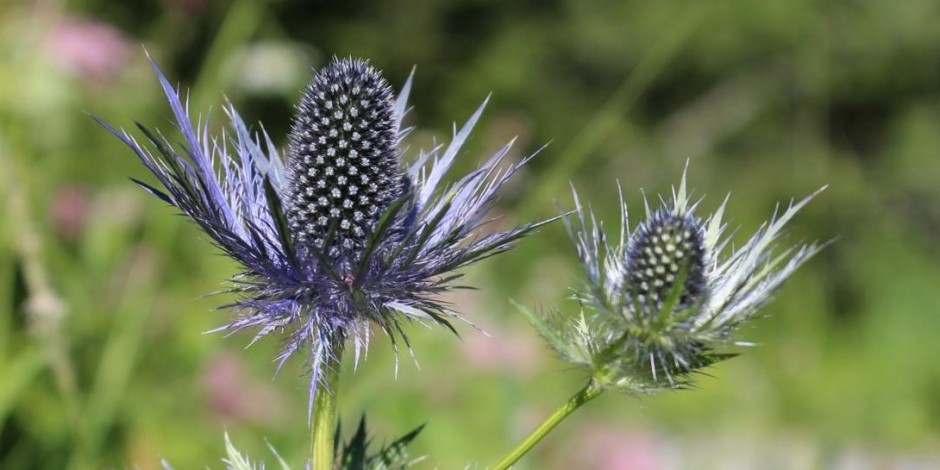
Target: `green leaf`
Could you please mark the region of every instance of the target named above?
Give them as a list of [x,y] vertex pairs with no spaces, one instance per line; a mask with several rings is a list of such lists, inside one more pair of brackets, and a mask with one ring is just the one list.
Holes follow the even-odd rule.
[[421,460],[421,458],[410,461],[408,459],[407,447],[417,436],[423,429],[425,425],[422,424],[387,446],[383,447],[379,452],[369,458],[366,467],[371,470],[403,469],[414,463]]
[[356,431],[348,443],[343,446],[340,462],[340,468],[350,470],[361,469],[365,468],[366,457],[366,453],[369,442],[366,430],[366,425],[365,416],[363,413]]
[[270,178],[266,175],[264,179],[264,186],[266,198],[268,204],[271,217],[274,222],[284,253],[288,258],[295,268],[299,267],[299,262],[296,257],[296,253],[293,246],[293,241],[291,236],[287,219],[282,207],[279,195],[271,182]]
[[224,435],[227,458],[223,460],[228,468],[232,470],[254,470],[254,469],[247,457],[239,452],[232,443],[227,432]]
[[387,445],[381,447],[376,453],[369,455],[368,448],[371,441],[368,435],[365,416],[363,415],[360,420],[356,431],[350,439],[343,445],[340,454],[340,470],[393,470],[404,469],[422,459],[410,459],[406,448],[414,440],[424,427],[424,425],[419,426],[400,438]]

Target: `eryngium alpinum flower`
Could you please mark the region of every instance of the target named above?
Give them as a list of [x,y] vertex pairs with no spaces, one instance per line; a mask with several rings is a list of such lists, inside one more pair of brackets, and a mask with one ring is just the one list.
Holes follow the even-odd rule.
[[128,133],[104,126],[127,144],[165,189],[159,189],[138,181],[145,189],[183,212],[244,270],[230,281],[238,299],[225,306],[239,312],[221,331],[256,330],[254,341],[275,331],[283,335],[283,347],[277,359],[278,367],[300,350],[306,352],[311,372],[311,402],[321,375],[321,364],[334,356],[335,342],[349,339],[354,345],[356,359],[368,347],[371,323],[376,324],[396,342],[399,338],[408,344],[401,325],[403,319],[441,324],[453,330],[450,321],[459,317],[437,295],[454,287],[457,269],[505,250],[539,224],[532,224],[476,236],[499,189],[526,161],[499,169],[512,144],[507,144],[478,169],[449,185],[443,179],[482,112],[484,102],[448,145],[421,152],[411,164],[403,165],[400,143],[408,130],[401,127],[411,82],[410,77],[397,98],[379,71],[360,59],[335,59],[317,73],[304,92],[294,118],[284,160],[265,132],[252,133],[230,103],[225,108],[231,126],[228,135],[210,137],[208,121],[193,125],[186,107],[156,64],[152,65],[185,141],[174,147],[165,136],[138,125],[150,145],[141,145]]
[[689,386],[692,373],[732,355],[722,351],[725,347],[749,344],[734,341],[735,330],[765,305],[797,267],[819,250],[819,245],[809,244],[774,253],[777,238],[786,223],[819,192],[791,205],[781,214],[777,214],[738,249],[731,248],[722,219],[727,199],[714,214],[704,219],[695,216],[696,203],[689,203],[684,175],[678,190],[673,190],[672,201],[663,200],[661,209],[652,209],[646,201],[646,220],[631,229],[626,206],[621,195],[622,215],[619,240],[611,242],[591,211],[582,207],[575,192],[576,208],[573,215],[566,218],[566,225],[588,279],[575,296],[583,308],[576,318],[566,318],[556,309],[546,318],[521,309],[563,359],[589,371],[597,386],[638,394]]

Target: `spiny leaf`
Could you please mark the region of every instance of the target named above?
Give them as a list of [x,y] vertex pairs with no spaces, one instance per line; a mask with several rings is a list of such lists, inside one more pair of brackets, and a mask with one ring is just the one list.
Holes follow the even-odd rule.
[[274,223],[284,253],[295,268],[299,267],[299,262],[296,257],[296,253],[293,246],[293,241],[289,229],[289,225],[285,215],[282,209],[280,198],[270,179],[266,174],[264,181],[264,186],[266,198],[269,207],[270,215]]

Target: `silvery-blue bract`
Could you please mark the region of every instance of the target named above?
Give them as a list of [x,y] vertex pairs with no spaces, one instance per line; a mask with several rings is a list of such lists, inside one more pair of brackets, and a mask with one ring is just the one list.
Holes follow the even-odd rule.
[[459,317],[438,296],[454,287],[457,269],[507,249],[540,224],[528,224],[502,231],[480,231],[502,185],[526,162],[500,166],[512,143],[505,145],[483,165],[452,183],[445,183],[444,178],[483,111],[483,103],[447,145],[420,152],[409,164],[403,163],[399,144],[408,131],[401,126],[411,85],[410,76],[397,98],[378,71],[362,60],[335,59],[310,82],[298,107],[283,157],[265,132],[252,132],[230,103],[224,108],[231,124],[227,134],[210,136],[208,121],[193,124],[187,108],[154,62],[153,67],[185,141],[174,146],[164,135],[137,125],[146,138],[144,146],[125,131],[104,126],[129,146],[158,180],[160,188],[136,181],[151,193],[182,211],[244,269],[231,280],[238,299],[227,306],[239,314],[220,330],[256,329],[255,340],[276,331],[283,335],[283,348],[278,357],[278,369],[297,351],[306,353],[312,373],[311,401],[321,377],[321,365],[334,356],[336,345],[350,339],[357,358],[368,346],[371,322],[377,325],[394,340],[407,338],[402,330],[402,319],[441,324],[453,330],[450,321]]

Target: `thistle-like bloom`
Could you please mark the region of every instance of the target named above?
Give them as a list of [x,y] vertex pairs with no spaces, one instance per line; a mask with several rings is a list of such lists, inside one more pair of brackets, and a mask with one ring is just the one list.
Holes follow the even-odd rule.
[[283,160],[267,134],[251,132],[230,103],[225,109],[231,125],[229,134],[212,138],[205,120],[194,127],[186,107],[156,64],[152,64],[185,141],[175,147],[163,135],[139,126],[149,145],[141,145],[129,133],[103,125],[127,144],[159,181],[161,189],[136,181],[156,196],[181,210],[244,269],[231,280],[238,299],[227,306],[239,314],[219,331],[256,330],[256,339],[274,332],[283,333],[283,348],[277,357],[278,369],[296,352],[305,352],[311,368],[311,402],[322,375],[320,366],[336,356],[336,346],[349,339],[354,346],[356,359],[367,347],[373,322],[394,340],[408,340],[402,329],[402,320],[437,323],[452,329],[451,320],[461,318],[439,298],[461,276],[453,271],[505,250],[540,224],[533,224],[477,235],[500,187],[526,162],[499,168],[512,143],[506,145],[479,168],[449,185],[443,179],[482,112],[484,102],[448,145],[421,152],[411,164],[403,165],[400,143],[409,130],[401,127],[411,82],[410,77],[397,98],[379,72],[361,59],[335,59],[310,82],[296,111]]
[[524,313],[562,358],[588,371],[597,386],[632,393],[654,393],[662,390],[687,386],[691,382],[690,374],[730,356],[723,350],[729,346],[749,344],[734,340],[735,330],[766,304],[794,270],[821,248],[815,243],[774,252],[777,239],[786,223],[819,192],[791,205],[764,225],[741,248],[731,249],[722,218],[727,199],[714,214],[704,219],[695,216],[696,203],[689,202],[684,174],[679,188],[673,190],[671,201],[662,200],[662,208],[654,209],[646,202],[646,220],[631,229],[626,205],[621,194],[622,215],[619,240],[611,242],[591,211],[582,207],[575,192],[576,209],[573,216],[566,218],[566,224],[587,277],[584,287],[577,290],[576,298],[583,308],[579,316],[566,318],[556,310],[545,319],[523,308]]

